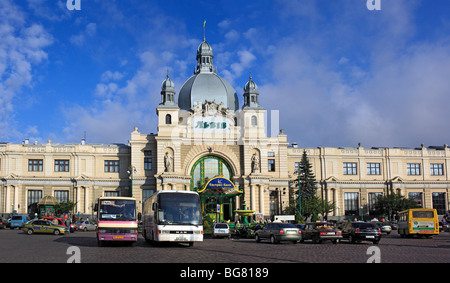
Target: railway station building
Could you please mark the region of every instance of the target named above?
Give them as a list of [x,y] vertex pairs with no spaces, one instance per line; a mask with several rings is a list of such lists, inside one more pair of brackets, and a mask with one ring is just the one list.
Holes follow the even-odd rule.
[[[26,140],[21,144],[0,143],[0,213],[9,214],[14,211],[24,215],[45,196],[54,196],[58,202],[71,201],[76,202],[75,213],[92,216],[95,200],[100,196],[134,196],[140,204],[157,190],[190,190],[200,192],[204,213],[218,216],[220,221],[236,219],[236,210],[250,210],[262,217],[267,218],[280,214],[289,204],[289,200],[296,197],[297,169],[305,150],[318,183],[318,195],[327,201],[336,203],[336,208],[328,217],[352,217],[362,214],[371,215],[377,195],[396,192],[413,199],[426,208],[436,208],[440,216],[449,210],[450,193],[450,150],[447,145],[415,148],[364,148],[361,144],[352,148],[335,148],[331,147],[299,148],[297,144],[288,142],[288,135],[282,130],[275,136],[267,136],[267,110],[259,102],[260,95],[257,84],[251,76],[243,87],[243,94],[238,94],[226,80],[219,76],[214,64],[214,55],[211,45],[204,40],[198,47],[195,58],[196,64],[194,73],[176,93],[174,84],[168,75],[155,95],[160,92],[161,101],[156,110],[158,121],[157,134],[143,133],[136,127],[132,130],[128,144],[92,144],[84,142],[63,144],[48,142],[40,145]],[[239,102],[239,95],[243,96],[243,106]]]

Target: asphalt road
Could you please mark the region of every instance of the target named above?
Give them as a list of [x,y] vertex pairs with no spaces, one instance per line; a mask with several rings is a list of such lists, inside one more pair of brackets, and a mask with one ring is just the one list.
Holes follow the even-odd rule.
[[337,245],[327,242],[320,244],[314,244],[309,241],[302,243],[294,244],[289,242],[273,245],[268,242],[257,243],[252,239],[212,239],[206,235],[204,241],[196,244],[192,247],[182,244],[164,244],[154,245],[146,243],[141,235],[135,246],[114,245],[103,247],[98,247],[94,232],[76,232],[71,234],[59,236],[38,234],[28,235],[20,230],[0,229],[0,263],[63,263],[70,262],[93,263],[149,263],[222,264],[257,264],[292,263],[364,263],[368,262],[395,263],[450,263],[450,232],[444,232],[432,239],[400,238],[395,231],[388,235],[384,235],[379,244],[374,246],[369,242],[353,244],[343,241]]

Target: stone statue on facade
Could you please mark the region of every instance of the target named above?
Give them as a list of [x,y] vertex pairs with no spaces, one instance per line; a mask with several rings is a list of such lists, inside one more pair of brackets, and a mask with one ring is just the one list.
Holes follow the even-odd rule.
[[259,157],[257,153],[254,153],[251,159],[251,163],[252,173],[259,173],[260,171],[260,161]]
[[164,155],[164,160],[165,172],[173,172],[173,158],[171,154],[168,153],[170,152],[166,152],[165,157]]

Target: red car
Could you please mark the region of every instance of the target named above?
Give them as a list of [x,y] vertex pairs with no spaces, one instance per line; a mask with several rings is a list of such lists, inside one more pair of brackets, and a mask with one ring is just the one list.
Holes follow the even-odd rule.
[[[53,223],[55,218],[58,222],[57,225],[64,226],[66,226],[64,222],[61,218],[55,217],[43,217],[42,219],[48,220],[52,222]],[[70,231],[71,233],[75,231],[76,227],[72,222],[70,226]]]

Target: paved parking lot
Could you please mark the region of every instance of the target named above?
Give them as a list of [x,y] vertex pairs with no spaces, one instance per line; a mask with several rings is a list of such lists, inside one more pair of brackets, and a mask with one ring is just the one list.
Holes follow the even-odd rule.
[[133,247],[117,245],[98,248],[94,232],[76,232],[69,235],[58,236],[50,235],[28,235],[18,230],[7,230],[0,230],[0,240],[1,246],[0,263],[64,263],[73,259],[74,253],[67,249],[74,246],[77,250],[76,255],[81,263],[219,263],[363,263],[374,260],[377,255],[380,263],[450,263],[450,232],[444,232],[432,239],[400,238],[395,231],[390,235],[384,235],[376,251],[369,250],[371,243],[350,244],[344,241],[336,245],[329,242],[325,242],[321,244],[313,244],[309,242],[295,244],[283,242],[277,245],[273,245],[268,242],[257,243],[252,239],[212,239],[206,235],[203,242],[197,243],[192,248],[182,244],[168,244],[152,245],[145,242],[141,236]]

